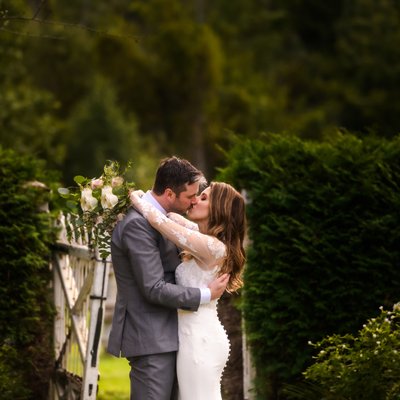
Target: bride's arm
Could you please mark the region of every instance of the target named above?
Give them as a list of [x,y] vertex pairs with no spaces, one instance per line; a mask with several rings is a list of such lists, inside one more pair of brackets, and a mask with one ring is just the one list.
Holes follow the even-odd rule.
[[167,217],[180,225],[189,229],[198,231],[199,229],[198,225],[195,223],[180,215],[176,213],[171,212],[167,214]]
[[141,199],[137,193],[132,192],[130,196],[132,204],[147,219],[151,225],[163,235],[174,243],[179,247],[187,251],[200,261],[203,268],[212,268],[224,258],[225,254],[225,245],[216,238],[185,227],[168,218],[150,203]]

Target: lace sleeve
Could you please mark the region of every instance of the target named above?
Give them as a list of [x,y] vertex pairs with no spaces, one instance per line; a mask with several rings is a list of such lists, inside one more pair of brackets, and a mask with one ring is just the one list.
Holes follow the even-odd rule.
[[134,191],[131,195],[132,205],[148,220],[151,225],[163,235],[174,243],[179,247],[187,251],[200,261],[200,266],[205,269],[210,269],[215,267],[215,265],[221,263],[225,255],[225,245],[220,241],[214,237],[207,235],[201,233],[197,230],[190,229],[170,219],[162,213],[151,204],[143,200]]
[[195,223],[180,215],[176,213],[172,213],[172,212],[167,214],[167,217],[180,225],[189,229],[198,231],[199,229],[198,225]]

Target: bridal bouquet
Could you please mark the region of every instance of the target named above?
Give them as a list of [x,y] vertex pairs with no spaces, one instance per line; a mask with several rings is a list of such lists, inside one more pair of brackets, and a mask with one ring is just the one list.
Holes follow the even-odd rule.
[[75,176],[74,180],[78,186],[71,188],[59,188],[58,192],[65,201],[66,210],[70,216],[70,221],[72,228],[67,223],[67,234],[70,241],[73,233],[76,237],[82,236],[86,233],[88,236],[90,245],[97,247],[102,258],[107,258],[110,253],[110,248],[111,234],[115,225],[126,213],[131,204],[129,197],[130,190],[134,188],[134,183],[126,181],[125,177],[126,173],[131,167],[130,162],[122,172],[119,163],[115,161],[109,161],[104,167],[104,173],[98,178],[87,178],[83,176]]

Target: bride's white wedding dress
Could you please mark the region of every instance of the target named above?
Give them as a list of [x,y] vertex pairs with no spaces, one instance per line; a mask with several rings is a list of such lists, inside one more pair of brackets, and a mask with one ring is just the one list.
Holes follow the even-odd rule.
[[[178,310],[178,321],[179,349],[177,355],[177,373],[179,389],[179,400],[222,400],[220,383],[223,370],[229,355],[229,340],[217,314],[217,300],[209,303],[200,305],[197,312]],[[176,282],[181,285],[193,287],[206,288],[216,277],[226,254],[225,245],[215,237],[202,234],[198,230],[198,226],[177,214],[169,214],[170,219],[153,206],[135,195],[133,204],[158,231],[190,255],[176,268]]]
[[[218,318],[216,300],[210,303],[201,305],[197,312],[178,310],[179,349],[177,355],[177,371],[179,390],[178,400],[221,400],[220,382],[223,370],[229,355],[229,341],[223,327]],[[178,284],[193,287],[206,287],[216,276],[217,269],[208,271],[201,269],[197,264],[194,258],[179,265],[176,271],[176,279]]]

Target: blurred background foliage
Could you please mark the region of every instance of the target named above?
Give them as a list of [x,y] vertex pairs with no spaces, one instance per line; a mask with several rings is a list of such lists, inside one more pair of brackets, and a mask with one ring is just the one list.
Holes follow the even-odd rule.
[[330,0],[322,2],[315,0],[213,0],[163,0],[109,1],[1,0],[0,5],[0,145],[44,158],[50,166],[62,170],[65,182],[70,182],[76,173],[99,174],[106,159],[133,160],[136,165],[134,180],[141,186],[150,186],[153,172],[160,157],[175,154],[188,158],[212,179],[218,167],[226,162],[218,148],[230,147],[230,134],[256,138],[260,132],[291,132],[303,138],[320,141],[335,134],[336,129],[345,128],[360,136],[373,132],[388,138],[398,133],[400,107],[397,92],[400,82],[400,5],[390,0]]

